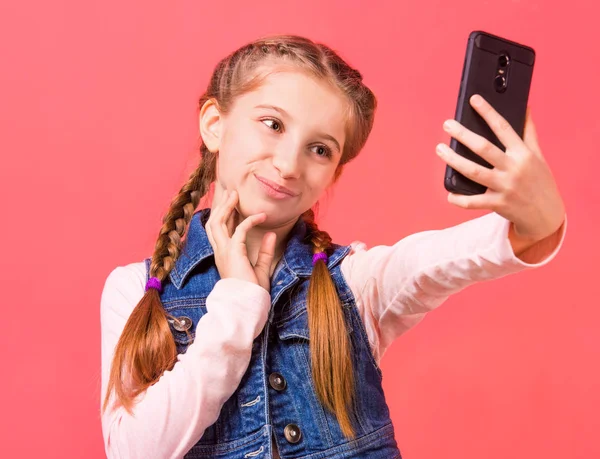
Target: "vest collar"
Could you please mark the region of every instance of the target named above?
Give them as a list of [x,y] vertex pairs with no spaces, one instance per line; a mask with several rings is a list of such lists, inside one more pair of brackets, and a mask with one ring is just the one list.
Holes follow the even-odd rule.
[[[185,281],[194,268],[207,258],[215,256],[204,226],[210,215],[210,207],[194,213],[190,222],[184,245],[173,269],[170,274],[170,279],[177,289],[181,289]],[[290,233],[288,242],[281,262],[298,277],[309,277],[312,272],[312,246],[309,241],[305,241],[307,233],[307,226],[303,219],[299,218]],[[350,246],[343,247],[336,244],[332,244],[333,253],[330,254],[327,265],[330,270],[350,251]]]

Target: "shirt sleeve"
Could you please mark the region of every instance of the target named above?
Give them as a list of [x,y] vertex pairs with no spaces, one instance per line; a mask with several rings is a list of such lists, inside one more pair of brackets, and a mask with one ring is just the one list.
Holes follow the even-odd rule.
[[[184,354],[179,354],[174,367],[163,374],[159,380],[138,397],[131,416],[116,402],[113,391],[107,408],[101,419],[106,454],[108,458],[182,458],[202,436],[206,428],[216,422],[222,406],[237,388],[249,364],[253,341],[261,332],[267,320],[270,307],[270,293],[258,285],[237,279],[220,279],[206,300],[207,313],[198,321],[195,340]],[[107,389],[114,349],[130,314],[144,294],[146,277],[145,264],[141,262],[115,268],[106,279],[101,298],[101,406]]]
[[439,306],[450,296],[477,282],[500,278],[509,274],[540,267],[550,262],[556,255],[563,244],[567,223],[566,217],[561,227],[551,236],[531,247],[517,257],[514,253],[508,237],[510,221],[496,213],[490,213],[449,228],[419,232],[406,237],[391,246],[380,245],[369,249],[363,242],[356,241],[351,244],[352,249],[342,262],[341,267],[342,273],[355,297],[358,310],[363,320],[374,356],[378,362],[394,340],[424,319],[426,314]]

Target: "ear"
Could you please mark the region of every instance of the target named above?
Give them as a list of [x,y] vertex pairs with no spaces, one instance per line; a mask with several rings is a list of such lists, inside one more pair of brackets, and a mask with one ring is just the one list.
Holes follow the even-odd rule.
[[205,102],[200,111],[199,118],[199,127],[202,140],[210,152],[217,152],[219,149],[220,140],[221,136],[222,116],[214,99],[210,99]]

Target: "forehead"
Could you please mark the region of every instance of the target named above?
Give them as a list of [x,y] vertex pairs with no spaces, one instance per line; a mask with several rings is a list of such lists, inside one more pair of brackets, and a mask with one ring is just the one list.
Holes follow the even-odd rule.
[[246,110],[253,110],[256,105],[273,105],[281,108],[288,113],[293,123],[304,125],[309,128],[313,127],[322,130],[326,128],[331,131],[335,131],[334,135],[341,136],[345,127],[347,116],[348,103],[343,94],[325,82],[300,71],[278,71],[267,76],[258,88],[239,97],[235,105]]

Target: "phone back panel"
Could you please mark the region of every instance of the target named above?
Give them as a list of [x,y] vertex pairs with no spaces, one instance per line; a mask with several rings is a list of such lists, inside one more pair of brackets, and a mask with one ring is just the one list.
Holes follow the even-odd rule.
[[[481,31],[475,31],[470,34],[466,53],[455,115],[455,119],[468,129],[488,139],[504,152],[505,148],[480,115],[471,107],[469,100],[472,95],[480,94],[507,120],[519,136],[523,136],[526,112],[535,58],[535,53],[533,49]],[[447,165],[445,179],[446,190],[466,194],[479,194],[487,191],[485,187],[465,177]],[[490,164],[452,137],[450,147],[459,154],[485,167],[492,168]],[[503,53],[509,56],[510,62],[505,68],[506,88],[499,92],[493,83],[498,75],[499,58]]]

